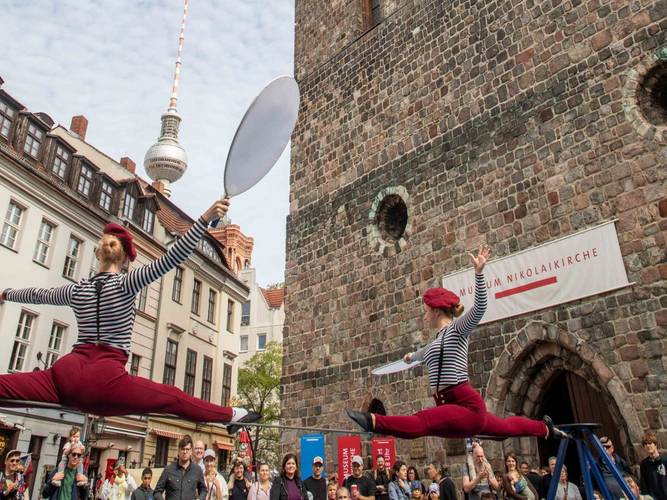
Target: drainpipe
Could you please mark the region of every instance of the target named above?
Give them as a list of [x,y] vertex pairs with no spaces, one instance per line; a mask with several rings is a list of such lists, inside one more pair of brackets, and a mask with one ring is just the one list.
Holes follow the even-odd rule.
[[[153,343],[151,363],[150,374],[150,379],[153,380],[154,376],[154,371],[156,356],[157,341],[159,332],[159,321],[161,310],[163,291],[164,280],[164,276],[159,279],[159,290],[157,310],[156,320],[155,324],[154,333],[154,339]],[[145,442],[146,438],[141,440],[140,453],[140,463],[143,465],[145,450]]]

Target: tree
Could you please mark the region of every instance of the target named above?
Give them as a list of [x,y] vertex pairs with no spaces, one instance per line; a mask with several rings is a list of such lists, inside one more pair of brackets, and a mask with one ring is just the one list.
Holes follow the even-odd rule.
[[[280,418],[280,403],[279,399],[280,381],[282,373],[282,345],[275,342],[269,342],[264,350],[253,355],[239,371],[237,392],[238,396],[236,405],[263,414],[263,423],[277,423]],[[280,463],[280,434],[278,429],[254,427],[251,432],[256,460],[267,462],[272,469],[277,468]]]

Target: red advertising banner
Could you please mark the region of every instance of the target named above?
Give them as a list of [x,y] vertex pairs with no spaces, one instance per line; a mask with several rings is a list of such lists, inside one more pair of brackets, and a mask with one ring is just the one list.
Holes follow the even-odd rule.
[[338,480],[339,486],[342,486],[344,480],[352,474],[352,458],[356,455],[361,455],[361,440],[360,436],[338,436]]
[[372,454],[373,468],[376,469],[376,459],[378,455],[382,455],[384,459],[385,468],[391,470],[396,460],[395,447],[395,442],[393,437],[388,437],[386,438],[375,438],[371,440],[372,448]]

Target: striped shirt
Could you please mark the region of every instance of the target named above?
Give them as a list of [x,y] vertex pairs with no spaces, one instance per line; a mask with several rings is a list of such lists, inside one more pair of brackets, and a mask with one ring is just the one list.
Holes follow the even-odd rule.
[[439,384],[440,389],[463,382],[468,381],[468,338],[473,329],[477,326],[484,314],[487,304],[487,292],[483,274],[475,274],[475,290],[474,303],[470,310],[465,312],[461,317],[456,319],[441,330],[435,340],[423,347],[412,355],[412,361],[421,361],[428,367],[429,381],[430,387],[435,391],[438,387],[438,371],[441,354],[443,358]]
[[135,318],[135,298],[141,289],[164,275],[189,257],[209,225],[201,218],[193,224],[190,230],[175,242],[162,257],[147,265],[142,266],[127,273],[100,273],[89,279],[84,279],[77,283],[49,289],[39,288],[29,288],[17,290],[6,289],[6,300],[24,303],[72,306],[79,328],[78,339],[74,345],[89,344],[96,344],[98,340],[97,325],[97,297],[96,282],[101,281],[99,339],[100,343],[121,349],[129,354],[132,334]]

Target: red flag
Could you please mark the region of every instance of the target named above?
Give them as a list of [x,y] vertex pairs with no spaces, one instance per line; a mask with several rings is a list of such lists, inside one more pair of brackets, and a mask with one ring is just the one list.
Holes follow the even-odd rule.
[[339,486],[342,486],[343,482],[352,472],[352,458],[356,455],[361,455],[361,440],[360,436],[338,436],[338,480]]
[[372,452],[373,468],[376,469],[376,457],[381,454],[384,458],[386,469],[391,469],[396,461],[395,446],[395,442],[393,437],[387,437],[385,438],[376,438],[372,439]]

